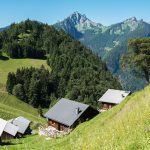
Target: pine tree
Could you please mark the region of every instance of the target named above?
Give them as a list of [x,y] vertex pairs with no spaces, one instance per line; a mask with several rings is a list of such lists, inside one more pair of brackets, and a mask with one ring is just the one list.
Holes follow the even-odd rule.
[[14,73],[9,73],[8,76],[6,84],[6,88],[8,92],[8,93],[12,94],[12,92],[13,88],[16,83],[16,78]]

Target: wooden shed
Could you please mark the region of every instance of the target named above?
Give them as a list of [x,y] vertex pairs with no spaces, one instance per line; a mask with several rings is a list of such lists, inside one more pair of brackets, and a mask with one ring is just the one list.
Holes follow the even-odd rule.
[[68,131],[66,130],[71,129],[77,126],[78,124],[90,119],[97,115],[99,112],[91,107],[89,105],[85,104],[70,100],[62,98],[62,99],[57,102],[44,116],[48,119],[48,126],[51,126],[55,128],[60,131]]

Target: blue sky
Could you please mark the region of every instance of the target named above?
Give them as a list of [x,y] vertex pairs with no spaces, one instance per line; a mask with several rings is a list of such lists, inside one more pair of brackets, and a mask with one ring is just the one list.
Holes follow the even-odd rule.
[[40,21],[45,23],[52,24],[58,22],[56,21],[62,20],[71,14],[75,11],[77,11],[83,14],[86,14],[87,17],[92,20],[96,22],[101,23],[104,25],[110,25],[115,23],[120,22],[126,19],[134,16],[138,18],[138,19],[142,19],[148,22],[150,22],[150,0],[0,0],[0,27],[3,27],[8,25],[12,23],[13,22],[19,22],[28,18]]

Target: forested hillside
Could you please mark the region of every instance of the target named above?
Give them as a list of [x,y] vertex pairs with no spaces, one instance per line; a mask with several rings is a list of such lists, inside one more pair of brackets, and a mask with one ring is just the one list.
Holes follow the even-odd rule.
[[12,24],[8,29],[3,31],[0,35],[0,39],[3,51],[10,57],[13,58],[44,58],[44,57],[46,53],[43,47],[42,36],[44,30],[44,26],[41,24],[36,22],[32,22],[31,24],[30,20],[25,21],[27,22],[23,22],[19,24]]
[[[18,97],[25,101],[31,103],[35,107],[44,107],[50,105],[52,101],[56,100],[62,97],[66,97],[75,100],[90,104],[96,107],[97,101],[102,94],[109,88],[121,89],[120,85],[116,78],[114,78],[108,70],[106,66],[99,57],[92,53],[92,51],[84,46],[79,42],[73,39],[68,35],[62,31],[58,31],[52,26],[34,21],[27,20],[18,24],[11,24],[10,28],[0,33],[0,40],[2,51],[12,58],[32,58],[45,59],[47,56],[47,64],[51,67],[52,71],[42,75],[39,70],[35,69],[34,68],[31,74],[25,69],[20,70],[20,75],[16,73],[9,74],[8,78],[7,85],[11,84],[11,90],[7,88],[8,92],[14,94]],[[44,89],[42,97],[44,98],[43,102],[38,103],[42,98],[29,97],[32,95],[38,97],[39,94],[42,94],[37,89],[42,86],[49,89],[46,90]],[[30,75],[27,77],[29,86],[24,86],[24,79],[20,80],[21,76],[25,72]],[[23,93],[27,87],[28,91],[22,95],[18,95],[17,89],[22,89]],[[46,83],[51,83],[51,86],[44,85],[45,81],[49,81]],[[12,74],[15,75],[15,81],[10,77]],[[32,99],[35,99],[34,103],[32,103]],[[31,93],[28,96],[27,92]],[[40,80],[40,75],[42,77]],[[45,103],[48,102],[48,105]]]
[[[30,104],[35,107],[39,107],[40,106],[44,108],[45,107],[49,107],[51,99],[52,98],[49,98],[54,91],[54,85],[50,78],[50,72],[43,67],[42,65],[40,69],[32,67],[31,68],[27,68],[17,69],[16,74],[12,73],[9,73],[8,75],[8,79],[6,84],[6,88],[9,93],[14,95],[23,101]],[[55,100],[54,98],[53,100]]]

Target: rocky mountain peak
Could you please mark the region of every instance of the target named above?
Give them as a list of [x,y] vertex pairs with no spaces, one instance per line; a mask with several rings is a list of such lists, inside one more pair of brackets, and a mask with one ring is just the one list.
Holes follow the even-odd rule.
[[138,21],[136,17],[132,17],[128,19],[125,21],[136,22]]
[[88,20],[90,20],[86,17],[87,16],[83,14],[83,15],[76,11],[77,12],[75,12],[66,19],[68,19],[74,23],[75,25],[78,24],[83,23]]
[[132,31],[138,28],[138,27],[141,22],[141,20],[137,20],[137,18],[135,17],[131,17],[133,18],[130,18],[126,20],[123,22],[123,26],[124,28],[129,27],[131,31]]

